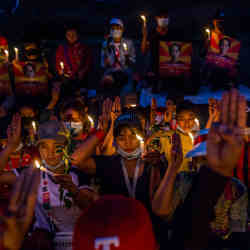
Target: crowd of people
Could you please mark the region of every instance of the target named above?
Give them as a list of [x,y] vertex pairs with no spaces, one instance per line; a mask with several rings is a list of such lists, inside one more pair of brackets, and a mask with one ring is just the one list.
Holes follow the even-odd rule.
[[[58,46],[53,64],[42,55],[37,44],[33,42],[24,44],[24,55],[17,47],[12,50],[3,36],[0,40],[0,91],[2,95],[2,103],[0,107],[0,232],[0,249],[12,250],[47,249],[90,249],[94,250],[129,249],[157,250],[162,249],[248,249],[248,195],[250,175],[249,166],[249,136],[246,99],[234,88],[224,93],[221,101],[211,98],[207,109],[208,119],[204,127],[200,122],[196,107],[191,102],[183,100],[182,88],[193,79],[181,74],[161,77],[159,70],[160,56],[159,47],[160,41],[175,41],[169,29],[169,16],[165,9],[156,14],[157,28],[148,36],[147,17],[142,15],[143,27],[143,37],[140,50],[144,56],[150,51],[150,66],[143,78],[134,68],[136,61],[136,50],[132,40],[123,37],[125,26],[121,19],[113,18],[101,49],[101,74],[99,87],[94,86],[90,79],[93,57],[89,48],[80,41],[76,27],[66,27],[66,42]],[[165,107],[158,107],[156,99],[152,98],[150,108],[142,108],[137,101],[140,90],[145,85],[151,87],[153,92],[169,91]],[[220,71],[212,66],[206,80],[212,80],[213,69],[220,80],[227,84],[236,76],[228,68]],[[169,47],[171,64],[179,66],[180,43],[176,42]],[[223,16],[220,11],[214,20],[214,31],[220,34]],[[219,44],[224,58],[231,41],[224,38]]]

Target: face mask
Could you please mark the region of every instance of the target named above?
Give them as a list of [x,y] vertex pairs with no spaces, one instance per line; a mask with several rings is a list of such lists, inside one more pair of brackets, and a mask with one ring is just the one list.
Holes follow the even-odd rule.
[[118,146],[116,146],[117,150],[117,153],[123,157],[124,158],[128,160],[138,159],[141,155],[142,151],[141,153],[141,148],[139,147],[134,151],[130,153],[128,153],[123,150]]
[[45,160],[42,160],[42,163],[45,168],[52,171],[57,169],[61,167],[64,163],[62,160],[60,163],[55,166],[51,166],[47,164]]
[[73,129],[75,134],[78,134],[83,128],[83,126],[82,122],[66,122],[64,123],[66,127],[66,128],[70,130]]
[[122,31],[120,30],[111,30],[111,35],[113,38],[114,39],[120,38],[122,35]]
[[158,26],[163,27],[167,27],[169,23],[169,18],[160,18],[158,19],[157,20]]

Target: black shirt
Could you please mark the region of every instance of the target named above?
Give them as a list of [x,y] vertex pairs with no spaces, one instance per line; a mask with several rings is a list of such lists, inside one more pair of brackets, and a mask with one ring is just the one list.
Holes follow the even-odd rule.
[[[99,179],[100,185],[100,189],[101,194],[112,194],[123,195],[129,198],[129,195],[125,180],[122,169],[121,157],[117,155],[113,156],[95,156],[94,158],[96,165],[96,178]],[[151,207],[150,202],[149,187],[150,189],[150,168],[145,165],[143,173],[138,179],[136,189],[136,199],[142,202],[147,208]],[[130,178],[130,183],[134,182]]]

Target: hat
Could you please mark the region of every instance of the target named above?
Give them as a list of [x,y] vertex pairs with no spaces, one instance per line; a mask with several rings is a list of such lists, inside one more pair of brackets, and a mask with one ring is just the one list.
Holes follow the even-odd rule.
[[58,132],[63,132],[64,130],[60,122],[53,120],[51,120],[44,123],[39,126],[38,135],[38,143],[39,143],[44,140],[50,139],[55,140],[61,143],[66,143],[67,139],[66,136],[58,134],[60,133]]
[[100,250],[104,249],[115,250],[130,250],[134,249],[139,250],[156,250],[157,246],[150,218],[146,209],[138,200],[115,195],[108,196],[104,196],[88,208],[79,218],[75,226],[73,237],[73,250],[80,250],[84,248],[84,250]]
[[194,138],[194,145],[193,149],[186,154],[185,158],[188,158],[202,156],[206,156],[207,152],[207,142],[206,144],[207,137],[209,130],[207,129],[202,129],[204,130],[200,130],[199,134]]
[[120,25],[123,29],[124,26],[123,21],[120,19],[116,18],[112,18],[110,21],[110,25],[115,25],[113,24]]

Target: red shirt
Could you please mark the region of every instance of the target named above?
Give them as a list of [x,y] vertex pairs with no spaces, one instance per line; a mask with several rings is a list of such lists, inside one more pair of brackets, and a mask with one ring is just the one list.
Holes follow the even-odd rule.
[[[84,72],[83,76],[79,78],[83,78],[85,74],[89,71],[92,59],[91,52],[90,54],[90,49],[85,45],[79,42],[78,42],[73,45],[59,45],[59,46],[56,52],[56,68],[58,73],[61,69],[61,67],[60,63],[63,62],[64,66],[64,73],[70,75],[71,80],[72,79],[77,78],[79,72]],[[68,56],[65,55],[66,52]]]

